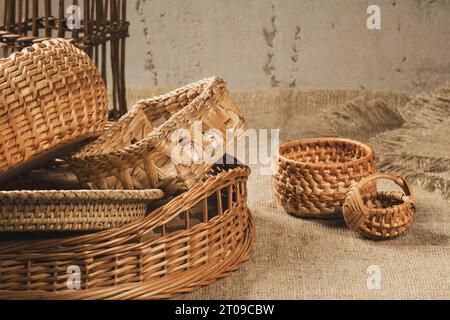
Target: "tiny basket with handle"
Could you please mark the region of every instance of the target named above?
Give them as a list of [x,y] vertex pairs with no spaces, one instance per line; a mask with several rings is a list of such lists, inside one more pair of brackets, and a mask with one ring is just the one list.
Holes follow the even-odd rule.
[[163,194],[162,190],[24,190],[20,191],[0,191],[0,233],[11,232],[41,232],[94,231],[115,228],[145,217],[150,202],[162,198]]
[[[407,182],[401,177],[385,173],[379,173],[366,178],[357,183],[353,184],[347,193],[343,207],[343,212],[346,223],[352,231],[356,231],[368,238],[378,240],[394,238],[406,231],[411,225],[415,216],[416,201],[412,191]],[[402,188],[404,192],[392,191],[372,191],[367,189],[367,186],[380,179],[385,179],[393,181]]]

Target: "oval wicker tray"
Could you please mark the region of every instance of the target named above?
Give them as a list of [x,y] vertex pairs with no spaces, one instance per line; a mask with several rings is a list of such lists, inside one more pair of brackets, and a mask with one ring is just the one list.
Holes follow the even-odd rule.
[[[416,202],[415,198],[409,185],[403,178],[389,174],[376,174],[362,180],[358,183],[354,183],[347,193],[343,207],[343,212],[346,223],[352,231],[357,231],[365,237],[376,240],[388,239],[396,237],[406,231],[411,225],[413,221],[415,212]],[[379,179],[385,179],[393,181],[403,189],[404,193],[395,191],[385,192],[387,191],[372,192],[367,190],[367,185]]]
[[[103,231],[88,235],[46,240],[13,240],[0,242],[0,299],[155,299],[168,298],[194,290],[200,286],[208,284],[219,278],[226,276],[238,268],[241,263],[249,258],[255,233],[252,217],[247,207],[247,192],[246,183],[250,170],[246,167],[239,166],[231,169],[217,167],[205,180],[195,185],[187,192],[176,197],[144,218],[116,229]],[[79,267],[79,290],[70,290],[67,285],[69,278],[68,269],[71,265]]]
[[28,170],[42,165],[49,160],[69,151],[79,142],[87,138],[99,135],[102,131],[107,118],[107,102],[105,85],[98,71],[86,54],[65,40],[57,39],[43,42],[24,49],[19,53],[14,53],[8,58],[0,60],[0,147],[0,183]]
[[288,212],[304,217],[327,218],[333,218],[340,217],[342,213],[342,207],[347,189],[351,186],[353,181],[357,181],[376,172],[376,164],[373,149],[359,142],[347,139],[327,138],[318,138],[290,142],[281,146],[278,151],[277,160],[277,167],[274,177],[275,193],[279,201]]
[[[132,109],[115,124],[105,131],[97,140],[86,146],[67,160],[82,183],[89,183],[93,189],[132,189],[155,188],[162,189],[166,195],[170,195],[181,189],[185,189],[198,182],[213,165],[215,161],[225,154],[227,147],[231,146],[235,139],[227,139],[225,147],[217,151],[212,162],[192,162],[199,154],[194,152],[185,159],[179,159],[173,156],[173,151],[180,147],[183,133],[193,133],[189,144],[196,151],[200,146],[194,143],[200,140],[204,151],[212,142],[205,137],[208,131],[213,130],[221,133],[223,138],[230,134],[243,135],[245,128],[245,122],[228,94],[225,81],[217,77],[213,77],[188,85],[161,96],[139,101]],[[200,137],[195,137],[195,128],[200,129]]]
[[108,229],[118,227],[144,217],[150,202],[161,198],[164,193],[160,190],[39,190],[37,191],[0,191],[0,232],[37,232],[60,231],[88,231]]

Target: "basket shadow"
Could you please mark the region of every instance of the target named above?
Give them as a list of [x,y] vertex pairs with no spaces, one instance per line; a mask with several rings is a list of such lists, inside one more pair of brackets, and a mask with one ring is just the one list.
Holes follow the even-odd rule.
[[392,242],[396,246],[404,248],[405,246],[412,247],[423,246],[425,242],[425,244],[431,246],[444,246],[450,244],[450,235],[448,234],[438,233],[428,229],[424,228],[419,225],[415,226],[413,225],[410,230],[408,230],[402,235],[397,238],[393,239],[388,242]]
[[301,217],[297,215],[288,212],[289,216],[291,216],[297,219],[314,222],[322,225],[328,228],[333,229],[346,229],[348,228],[345,222],[342,217],[328,218],[323,218],[305,217]]

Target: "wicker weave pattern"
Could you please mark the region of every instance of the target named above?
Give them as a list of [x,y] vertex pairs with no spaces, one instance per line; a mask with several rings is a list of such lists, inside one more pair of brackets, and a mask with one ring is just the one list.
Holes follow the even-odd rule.
[[[250,249],[254,238],[254,226],[246,205],[247,196],[246,183],[250,170],[244,166],[228,170],[219,170],[204,182],[196,184],[193,188],[153,212],[143,219],[119,228],[88,235],[49,240],[4,242],[0,244],[0,298],[96,299],[119,298],[166,298],[193,290],[200,285],[208,284],[216,279],[227,275],[238,267],[241,262],[249,258]],[[81,266],[81,290],[67,290],[67,268],[71,265]]]
[[[126,40],[128,36],[129,23],[127,19],[127,0],[96,0],[70,1],[58,0],[4,0],[4,10],[0,14],[0,57],[6,57],[11,53],[22,49],[35,43],[54,38],[62,38],[69,39],[79,48],[86,52],[101,72],[103,80],[107,83],[107,73],[110,78],[112,98],[111,118],[116,119],[126,112],[125,60],[126,48]],[[79,28],[69,30],[67,9],[72,4],[80,7],[81,11]]]
[[0,215],[0,232],[59,231],[79,231],[108,229],[120,226],[144,217],[150,201],[160,199],[163,195],[162,191],[158,190],[118,191],[90,190],[78,190],[74,191],[0,191],[1,210]]
[[275,193],[280,202],[288,212],[301,216],[308,217],[333,218],[341,216],[342,206],[346,192],[353,181],[358,181],[376,171],[376,163],[372,149],[355,141],[344,139],[322,138],[324,139],[310,139],[291,142],[280,147],[277,160],[277,169],[274,177]]
[[[372,176],[364,179],[358,183],[354,183],[349,190],[346,196],[343,208],[344,217],[347,224],[352,231],[357,231],[367,238],[379,240],[397,237],[409,228],[413,222],[416,204],[416,201],[408,184],[403,178],[387,174],[376,174]],[[405,193],[393,191],[387,192],[372,192],[367,190],[367,185],[378,179],[386,179],[394,181],[403,189]]]
[[107,116],[107,103],[105,86],[97,70],[87,55],[65,40],[57,39],[36,44],[18,53],[13,54],[7,59],[0,60],[0,147],[0,180],[5,180],[13,175],[13,171],[6,175],[7,170],[14,168],[17,172],[23,171],[20,166],[25,166],[25,161],[29,167],[36,166],[43,161],[49,159],[43,155],[48,154],[89,137],[97,136],[103,129]]
[[[67,160],[82,183],[89,183],[94,189],[132,189],[155,188],[164,190],[165,194],[169,195],[180,189],[191,186],[202,178],[212,165],[206,163],[196,164],[180,161],[173,161],[172,154],[173,149],[179,146],[179,140],[173,138],[173,134],[183,129],[191,133],[195,127],[195,122],[201,122],[200,130],[202,134],[211,129],[218,130],[224,138],[228,131],[233,133],[245,130],[245,122],[228,94],[225,81],[216,77],[203,80],[181,88],[162,96],[140,101],[123,117],[94,142],[86,146],[79,152]],[[214,157],[219,160],[225,153],[227,148],[223,148]],[[205,139],[202,142],[204,150],[211,142]],[[234,142],[231,138],[227,140],[228,145]],[[193,132],[190,136],[195,139]],[[190,159],[195,159],[193,154]]]

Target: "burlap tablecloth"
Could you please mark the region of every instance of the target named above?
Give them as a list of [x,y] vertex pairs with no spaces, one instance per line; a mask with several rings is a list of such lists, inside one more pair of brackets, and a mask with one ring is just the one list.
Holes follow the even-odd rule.
[[[338,136],[358,139],[373,146],[378,156],[380,170],[402,174],[412,182],[418,205],[416,218],[411,229],[398,239],[381,242],[366,240],[349,231],[342,220],[326,221],[300,219],[289,215],[276,203],[271,186],[271,176],[260,176],[258,166],[252,166],[253,171],[249,184],[249,206],[256,218],[257,236],[252,259],[229,277],[216,282],[195,292],[181,297],[183,299],[450,299],[450,90],[441,88],[433,94],[418,96],[396,93],[349,90],[319,90],[275,89],[270,91],[241,93],[233,93],[233,97],[246,118],[249,128],[280,128],[281,142],[296,139],[321,136]],[[162,88],[130,88],[128,92],[129,105],[139,98],[149,97],[164,92]],[[368,273],[369,266],[380,271],[381,287],[367,285],[368,280],[379,275]]]

